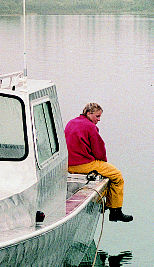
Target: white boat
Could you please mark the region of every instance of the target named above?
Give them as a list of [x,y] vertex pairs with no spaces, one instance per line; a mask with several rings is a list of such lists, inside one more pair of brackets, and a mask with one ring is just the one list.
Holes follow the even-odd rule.
[[[86,185],[86,175],[68,175],[67,169],[68,161],[67,150],[59,105],[55,86],[52,81],[36,80],[26,80],[21,71],[14,73],[0,76],[0,188],[0,267],[29,266],[45,266],[62,267],[67,263],[74,266],[78,266],[88,248],[93,240],[100,213],[101,204],[98,203],[99,193],[104,191],[108,183],[108,179],[102,179],[98,175],[96,181],[91,181]],[[82,247],[76,258],[72,256],[71,251],[74,246]],[[45,215],[45,219],[41,221],[41,215]],[[83,189],[77,190],[84,185]]]

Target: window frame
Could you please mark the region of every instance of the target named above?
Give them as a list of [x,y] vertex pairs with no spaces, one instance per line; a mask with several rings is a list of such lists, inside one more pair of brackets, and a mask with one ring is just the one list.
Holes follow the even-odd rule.
[[19,101],[21,105],[22,118],[23,126],[23,130],[25,146],[25,151],[24,155],[20,158],[0,158],[0,161],[22,161],[26,159],[29,153],[28,138],[27,131],[26,116],[25,105],[23,100],[18,96],[10,94],[0,93],[0,96],[4,97],[11,98],[15,99]]
[[[39,168],[39,169],[43,169],[49,162],[49,161],[53,160],[58,157],[59,153],[59,141],[57,132],[56,128],[57,129],[56,125],[55,118],[53,110],[54,110],[53,107],[51,100],[48,96],[43,96],[42,98],[38,99],[36,99],[32,100],[30,104],[31,108],[32,127],[32,128],[34,144],[34,147],[36,162]],[[34,107],[39,105],[41,104],[48,103],[46,102],[50,102],[51,107],[51,111],[53,119],[54,127],[55,128],[54,131],[57,140],[56,141],[57,151],[55,153],[51,154],[51,156],[47,159],[41,163],[39,161],[38,151],[37,144],[36,132],[34,116]]]

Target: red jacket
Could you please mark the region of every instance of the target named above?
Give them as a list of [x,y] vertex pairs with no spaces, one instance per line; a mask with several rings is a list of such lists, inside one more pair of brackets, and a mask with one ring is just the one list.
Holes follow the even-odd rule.
[[98,127],[83,115],[80,115],[80,116],[68,122],[65,129],[65,134],[68,151],[68,165],[71,166],[79,165],[91,162],[95,160],[98,160],[107,161],[106,153],[105,144],[99,133]]

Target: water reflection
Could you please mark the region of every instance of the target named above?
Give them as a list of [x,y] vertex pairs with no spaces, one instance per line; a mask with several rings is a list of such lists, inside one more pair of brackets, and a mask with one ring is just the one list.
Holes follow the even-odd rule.
[[[116,225],[116,232],[114,227],[107,223],[105,227],[104,238],[100,246],[109,253],[104,255],[106,263],[101,264],[108,264],[114,260],[112,252],[127,250],[126,244],[133,252],[133,258],[136,262],[130,262],[131,259],[126,259],[133,266],[153,266],[153,254],[152,226],[151,199],[153,195],[151,183],[152,179],[152,90],[152,48],[154,19],[141,16],[115,16],[111,15],[91,16],[27,16],[27,63],[29,76],[38,79],[53,79],[57,86],[59,99],[64,125],[72,118],[78,115],[86,103],[93,101],[102,103],[104,110],[103,120],[100,124],[100,131],[107,145],[110,160],[121,169],[127,180],[125,199],[125,205],[137,215],[132,227],[122,224]],[[6,17],[0,16],[0,73],[6,73],[23,69],[22,59],[23,49],[22,16],[16,17]],[[123,264],[125,257],[122,252],[118,253],[122,258],[118,264]],[[119,230],[126,237],[119,240]],[[116,260],[119,260],[119,256],[115,255]],[[113,242],[113,235],[116,242]]]

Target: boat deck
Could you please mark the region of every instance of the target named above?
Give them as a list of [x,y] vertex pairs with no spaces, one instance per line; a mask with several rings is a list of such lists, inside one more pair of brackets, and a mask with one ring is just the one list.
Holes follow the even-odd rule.
[[[109,179],[107,178],[103,179],[100,181],[91,181],[87,184],[86,185],[85,175],[77,176],[77,178],[74,174],[74,178],[71,174],[71,177],[68,178],[68,192],[69,197],[66,202],[66,215],[68,215],[70,213],[85,202],[90,196],[94,196],[92,198],[93,201],[97,201],[100,202],[100,197],[98,193],[96,192],[98,192],[103,196],[104,196],[106,187],[107,187]],[[70,190],[69,188],[71,188],[71,192],[70,194]],[[72,196],[69,195],[72,193]]]

